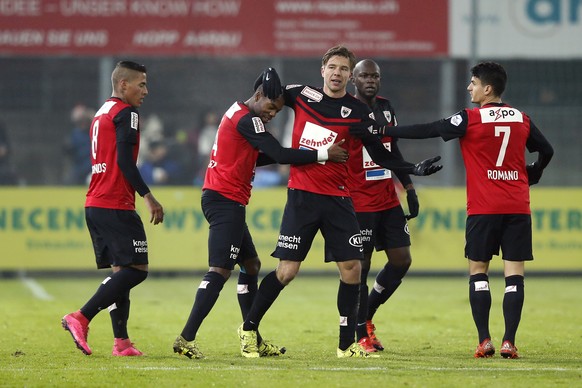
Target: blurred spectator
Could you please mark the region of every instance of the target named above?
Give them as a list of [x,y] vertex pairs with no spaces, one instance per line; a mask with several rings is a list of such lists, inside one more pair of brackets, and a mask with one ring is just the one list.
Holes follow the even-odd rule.
[[151,114],[140,123],[140,149],[146,151],[139,154],[137,164],[140,165],[148,159],[148,155],[151,143],[160,142],[165,139],[164,125],[160,117],[155,114]]
[[4,123],[0,122],[0,185],[14,185],[18,184],[18,179],[12,167],[10,159],[11,149],[9,141],[8,136]]
[[212,111],[208,111],[204,117],[204,124],[198,133],[197,144],[197,152],[196,171],[194,183],[196,185],[202,185],[209,160],[209,156],[215,141],[216,134],[219,123],[219,115]]
[[143,161],[139,167],[140,172],[146,184],[151,185],[172,185],[181,184],[183,172],[179,162],[175,160],[169,150],[167,142],[163,140],[150,141],[147,156]]
[[64,183],[70,185],[88,185],[91,174],[91,157],[90,159],[91,145],[89,131],[91,123],[96,111],[81,104],[80,104],[71,109],[70,119],[73,125],[73,129],[65,140],[64,148],[65,154],[69,160],[64,179]]

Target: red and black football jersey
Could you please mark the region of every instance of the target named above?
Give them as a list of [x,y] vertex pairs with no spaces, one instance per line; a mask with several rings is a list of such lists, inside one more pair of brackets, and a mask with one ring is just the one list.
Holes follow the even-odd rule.
[[117,159],[117,142],[127,142],[132,144],[134,162],[136,162],[139,150],[139,141],[140,137],[139,126],[139,115],[136,109],[117,98],[109,98],[101,107],[95,115],[90,128],[92,175],[86,198],[85,206],[125,210],[135,210],[135,191],[118,166]]
[[[394,183],[392,171],[376,164],[371,158],[369,153],[358,139],[358,146],[351,155],[347,163],[349,172],[348,179],[348,185],[356,212],[373,212],[380,211],[392,208],[400,204]],[[397,121],[396,116],[393,108],[389,100],[378,96],[373,111],[375,121],[381,126],[397,126]],[[396,147],[396,140],[388,136],[382,136],[381,140],[387,150],[392,151],[392,147]]]
[[466,170],[467,192],[467,215],[484,214],[530,214],[530,198],[525,156],[526,145],[530,136],[530,117],[509,105],[501,104],[487,104],[480,108],[466,109],[444,120],[445,124],[438,129],[443,139],[459,138],[461,150]]
[[[295,114],[292,137],[292,148],[315,150],[328,148],[333,144],[345,139],[344,147],[351,153],[358,147],[359,140],[350,134],[350,125],[356,123],[367,120],[371,117],[371,112],[367,105],[363,103],[348,93],[340,98],[332,98],[328,96],[319,88],[303,85],[287,85],[284,89],[285,103],[293,109]],[[289,188],[298,189],[319,194],[337,196],[349,196],[348,181],[348,168],[346,163],[319,162],[300,166],[296,165],[291,165],[288,186]]]
[[267,163],[314,163],[317,159],[317,151],[303,151],[284,148],[266,129],[260,117],[254,116],[242,102],[235,102],[223,116],[217,132],[205,178],[203,189],[210,189],[218,192],[228,198],[245,205],[248,204],[250,198],[255,167],[261,151]]

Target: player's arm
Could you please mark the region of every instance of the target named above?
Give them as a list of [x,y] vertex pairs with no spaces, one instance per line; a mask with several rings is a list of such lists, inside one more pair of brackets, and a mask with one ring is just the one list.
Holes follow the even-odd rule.
[[546,166],[548,165],[553,156],[554,152],[553,148],[549,142],[530,119],[530,134],[526,142],[526,147],[530,153],[538,152],[538,157],[537,161],[527,166],[526,167],[528,174],[528,180],[530,185],[538,183]]
[[[409,214],[405,215],[407,219],[411,219],[418,216],[420,207],[417,195],[410,175],[401,171],[394,171],[394,173],[397,177],[406,191],[407,195],[407,202]],[[397,139],[392,139],[391,152],[400,159],[404,159],[398,145]]]
[[379,165],[395,172],[398,171],[403,173],[424,176],[433,174],[443,168],[439,165],[434,165],[434,163],[440,160],[440,156],[424,160],[416,164],[414,164],[398,158],[385,148],[382,142],[376,135],[371,133],[367,128],[362,130],[360,125],[354,125],[350,127],[350,134],[360,139],[374,162]]
[[466,110],[461,110],[450,117],[429,123],[393,126],[384,126],[378,125],[375,121],[370,119],[354,125],[354,132],[363,133],[365,128],[371,131],[396,138],[417,139],[423,139],[440,137],[446,141],[464,136],[467,127],[468,119]]
[[237,129],[251,145],[263,152],[266,157],[260,157],[261,165],[269,164],[269,161],[280,164],[306,164],[321,161],[328,161],[341,162],[347,160],[347,152],[337,145],[329,148],[331,149],[309,150],[303,150],[283,147],[265,128],[259,117],[253,117],[248,115],[240,119]]
[[126,108],[118,113],[118,114],[113,120],[116,128],[117,162],[119,168],[124,176],[138,194],[144,199],[151,216],[150,221],[156,224],[163,222],[163,209],[161,204],[157,201],[144,181],[133,159],[133,147],[137,142],[137,128],[131,128],[131,113],[138,113],[132,108]]

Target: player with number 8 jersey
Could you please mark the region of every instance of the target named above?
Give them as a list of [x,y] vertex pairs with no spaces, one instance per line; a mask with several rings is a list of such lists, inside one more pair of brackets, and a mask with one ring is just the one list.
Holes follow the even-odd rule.
[[135,208],[135,191],[144,198],[145,205],[150,214],[150,222],[156,225],[163,222],[164,214],[162,205],[157,201],[142,178],[136,165],[139,148],[139,118],[137,109],[148,94],[146,66],[130,61],[121,61],[116,64],[111,76],[113,93],[96,114],[90,127],[91,153],[92,175],[85,202],[85,218],[92,242],[98,269],[111,269],[112,274],[102,281],[95,294],[78,310],[63,317],[61,322],[64,329],[69,331],[77,347],[86,355],[93,353],[86,342],[90,321],[101,311],[108,308],[113,328],[114,343],[112,352],[113,356],[142,356],[129,338],[127,327],[130,309],[130,291],[147,278],[149,268],[147,239],[143,223]]

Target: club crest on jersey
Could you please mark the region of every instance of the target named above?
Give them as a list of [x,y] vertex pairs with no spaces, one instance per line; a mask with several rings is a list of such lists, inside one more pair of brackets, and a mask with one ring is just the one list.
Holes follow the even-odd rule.
[[307,86],[301,91],[301,94],[307,97],[307,98],[316,102],[320,102],[321,101],[323,97],[322,93],[319,92]]
[[131,112],[130,119],[131,119],[130,126],[132,129],[137,130],[138,128],[138,114],[135,112]]
[[265,128],[264,124],[260,118],[261,117],[253,117],[252,120],[255,132],[256,133],[261,133],[265,132]]
[[383,111],[384,116],[388,123],[390,123],[392,120],[392,115],[390,111]]
[[351,113],[352,111],[353,110],[344,106],[342,106],[341,109],[340,113],[342,118],[347,118]]

